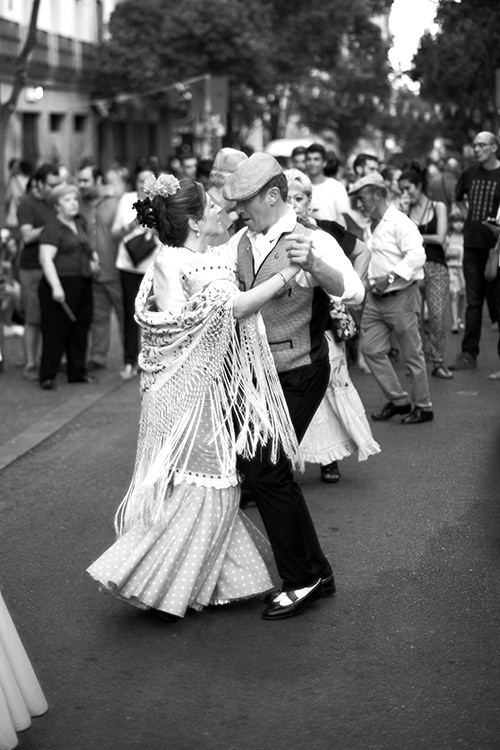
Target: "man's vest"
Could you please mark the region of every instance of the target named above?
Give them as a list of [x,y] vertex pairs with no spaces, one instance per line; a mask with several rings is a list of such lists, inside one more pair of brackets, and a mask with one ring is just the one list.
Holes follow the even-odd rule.
[[[313,363],[328,360],[328,348],[324,334],[329,320],[329,298],[321,287],[300,287],[293,278],[275,297],[264,305],[261,310],[266,329],[266,333],[278,373]],[[287,234],[283,234],[255,273],[252,247],[246,231],[241,236],[238,246],[237,257],[240,288],[244,291],[256,286],[269,279],[289,264],[287,256]],[[313,231],[297,223],[292,232],[309,236]]]

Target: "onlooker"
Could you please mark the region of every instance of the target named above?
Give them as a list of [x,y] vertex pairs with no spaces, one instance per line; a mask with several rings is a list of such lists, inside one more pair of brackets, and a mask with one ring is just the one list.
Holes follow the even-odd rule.
[[140,344],[139,329],[135,319],[135,300],[143,277],[153,258],[159,242],[153,230],[146,230],[137,222],[137,214],[133,206],[136,201],[145,198],[143,188],[146,181],[155,177],[152,171],[138,166],[134,178],[135,190],[124,193],[119,201],[111,231],[112,236],[119,242],[116,264],[120,274],[124,311],[124,367],[120,374],[123,379],[127,380],[138,375],[137,362]]
[[354,160],[352,166],[354,173],[358,178],[374,172],[380,171],[380,164],[378,158],[374,155],[366,153],[359,153]]
[[104,183],[101,168],[90,164],[80,168],[76,174],[80,191],[80,211],[86,220],[89,237],[92,249],[96,251],[99,259],[99,271],[93,282],[93,311],[87,369],[91,371],[105,368],[110,347],[111,335],[111,316],[114,309],[117,318],[122,338],[124,326],[123,297],[119,271],[116,267],[116,260],[118,248],[118,241],[111,233],[120,197],[125,191],[128,175],[127,170],[113,170],[113,181],[115,185],[122,182],[117,195],[112,187]]
[[42,274],[39,258],[39,238],[46,225],[55,218],[54,208],[48,201],[51,190],[61,182],[58,169],[50,164],[42,164],[33,176],[31,189],[21,201],[18,210],[18,224],[23,245],[19,263],[19,278],[21,285],[25,332],[24,338],[25,362],[23,377],[29,380],[37,380],[39,376],[38,369],[41,339],[41,319],[38,289]]
[[[380,447],[373,438],[360,397],[350,378],[347,364],[345,343],[336,339],[330,328],[331,321],[329,319],[325,335],[328,341],[330,365],[330,377],[325,395],[313,418],[301,443],[301,452],[305,461],[320,464],[320,478],[325,483],[337,483],[340,478],[339,461],[357,450],[360,461],[380,451]],[[333,236],[352,263],[359,262],[358,276],[347,265],[344,271],[344,291],[341,300],[346,305],[359,305],[364,297],[364,288],[360,278],[367,266],[364,260],[368,254],[365,244],[335,222],[320,221],[312,224],[310,217],[312,186],[308,177],[299,170],[291,169],[285,172],[288,184],[287,202],[293,207],[299,220],[313,229],[316,225]]]
[[403,170],[399,179],[399,187],[402,193],[409,201],[409,217],[418,227],[423,239],[426,258],[424,269],[424,281],[421,288],[428,312],[428,322],[422,326],[425,353],[432,366],[432,376],[443,379],[450,379],[454,376],[444,363],[446,334],[445,327],[449,301],[449,276],[444,247],[448,227],[447,208],[444,203],[432,201],[428,198],[426,191],[426,173],[417,162],[413,162],[409,168]]
[[[368,286],[361,324],[361,348],[367,363],[388,401],[380,411],[371,415],[374,421],[386,421],[397,415],[403,415],[403,424],[415,424],[431,421],[433,417],[425,361],[419,327],[421,300],[417,282],[423,279],[424,273],[425,253],[420,233],[414,223],[403,213],[388,203],[386,186],[381,174],[373,173],[363,177],[352,185],[350,192],[356,199],[365,214],[371,218],[371,226],[367,228],[366,239],[372,254],[368,270]],[[389,357],[392,331],[396,334],[411,381],[411,397],[402,386]]]
[[465,281],[463,271],[464,240],[463,236],[464,218],[461,213],[452,213],[449,219],[449,229],[445,240],[444,249],[449,271],[450,281],[450,294],[452,325],[452,332],[456,334],[464,327],[465,307]]
[[27,191],[27,187],[31,172],[31,166],[28,161],[16,157],[9,160],[8,166],[9,174],[6,187],[6,210],[5,225],[17,241],[18,238],[18,222],[17,211],[20,203]]
[[[456,199],[459,204],[467,199],[467,210],[464,231],[464,256],[463,267],[466,286],[466,295],[467,303],[465,321],[465,330],[460,353],[450,368],[455,370],[476,368],[481,332],[483,306],[488,282],[493,285],[498,319],[500,319],[500,274],[492,283],[485,280],[485,270],[490,253],[495,248],[496,236],[484,221],[489,218],[497,216],[500,203],[500,162],[497,156],[498,141],[493,133],[485,131],[477,134],[473,143],[474,152],[477,164],[468,168],[460,175],[456,189]],[[500,357],[500,335],[497,347]]]
[[45,390],[55,390],[57,374],[64,352],[67,360],[67,377],[69,383],[93,383],[97,380],[87,373],[85,364],[88,334],[92,318],[92,276],[97,267],[97,259],[85,230],[85,220],[79,216],[79,191],[76,185],[62,184],[53,189],[50,199],[56,210],[56,219],[48,223],[40,237],[40,261],[43,271],[43,276],[39,286],[42,332],[42,354],[40,368],[40,387]]
[[447,206],[448,216],[456,204],[455,191],[459,175],[461,171],[461,167],[459,159],[454,156],[448,156],[445,160],[442,169],[437,175],[429,178],[427,193],[431,200],[442,202]]
[[313,193],[311,207],[311,215],[316,219],[323,219],[336,221],[340,224],[344,224],[343,214],[349,212],[350,204],[346,189],[339,180],[325,175],[325,168],[327,164],[327,153],[325,147],[316,143],[309,146],[306,153],[306,170],[313,186]]
[[291,153],[291,159],[292,167],[306,173],[306,157],[307,151],[306,147],[302,146],[296,146]]
[[196,179],[197,172],[198,166],[198,158],[193,154],[189,152],[186,152],[181,154],[179,158],[183,177],[188,177],[192,179]]
[[230,148],[222,148],[217,153],[215,157],[210,175],[208,193],[212,199],[221,209],[219,213],[219,220],[224,231],[218,237],[213,239],[211,244],[215,246],[227,242],[232,235],[242,227],[239,217],[235,209],[237,203],[227,200],[223,195],[223,187],[230,174],[232,174],[239,164],[246,160],[248,157],[244,152]]
[[213,166],[213,159],[202,159],[198,164],[196,174],[196,180],[202,184],[205,190],[208,190],[210,174]]

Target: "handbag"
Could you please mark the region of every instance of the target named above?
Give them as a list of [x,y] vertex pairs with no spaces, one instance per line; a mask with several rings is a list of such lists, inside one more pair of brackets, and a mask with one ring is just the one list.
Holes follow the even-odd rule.
[[124,245],[134,266],[137,266],[154,251],[157,245],[156,239],[153,233],[147,231],[140,234],[135,235],[129,239],[124,240]]
[[341,343],[352,339],[358,334],[358,328],[354,319],[351,313],[344,303],[336,301],[330,301],[330,307],[331,329],[336,342]]

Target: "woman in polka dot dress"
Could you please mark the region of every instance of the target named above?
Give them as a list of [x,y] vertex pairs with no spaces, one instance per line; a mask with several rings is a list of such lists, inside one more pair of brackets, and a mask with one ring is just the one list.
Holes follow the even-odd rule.
[[240,292],[235,283],[235,269],[224,259],[223,250],[208,248],[209,240],[221,232],[217,209],[198,182],[162,175],[146,187],[146,199],[135,204],[141,224],[156,228],[163,245],[145,276],[136,301],[136,318],[142,330],[142,347],[140,356],[142,409],[135,468],[129,489],[116,515],[117,541],[87,570],[105,590],[141,608],[149,608],[168,619],[183,617],[189,607],[198,610],[210,604],[222,604],[262,594],[273,587],[265,559],[272,560],[268,542],[239,509],[240,489],[236,468],[236,454],[251,457],[263,443],[271,442],[275,456],[282,450],[299,466],[298,447],[258,310],[301,269],[292,263],[256,289]]

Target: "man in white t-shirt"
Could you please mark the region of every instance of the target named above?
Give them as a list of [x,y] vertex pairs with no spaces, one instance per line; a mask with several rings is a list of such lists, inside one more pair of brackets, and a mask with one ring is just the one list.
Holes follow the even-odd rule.
[[316,219],[335,221],[345,226],[344,213],[348,213],[350,209],[350,201],[345,187],[339,180],[325,175],[325,169],[327,162],[327,156],[326,149],[320,144],[314,143],[307,148],[306,157],[306,170],[313,187],[311,207],[311,214]]

